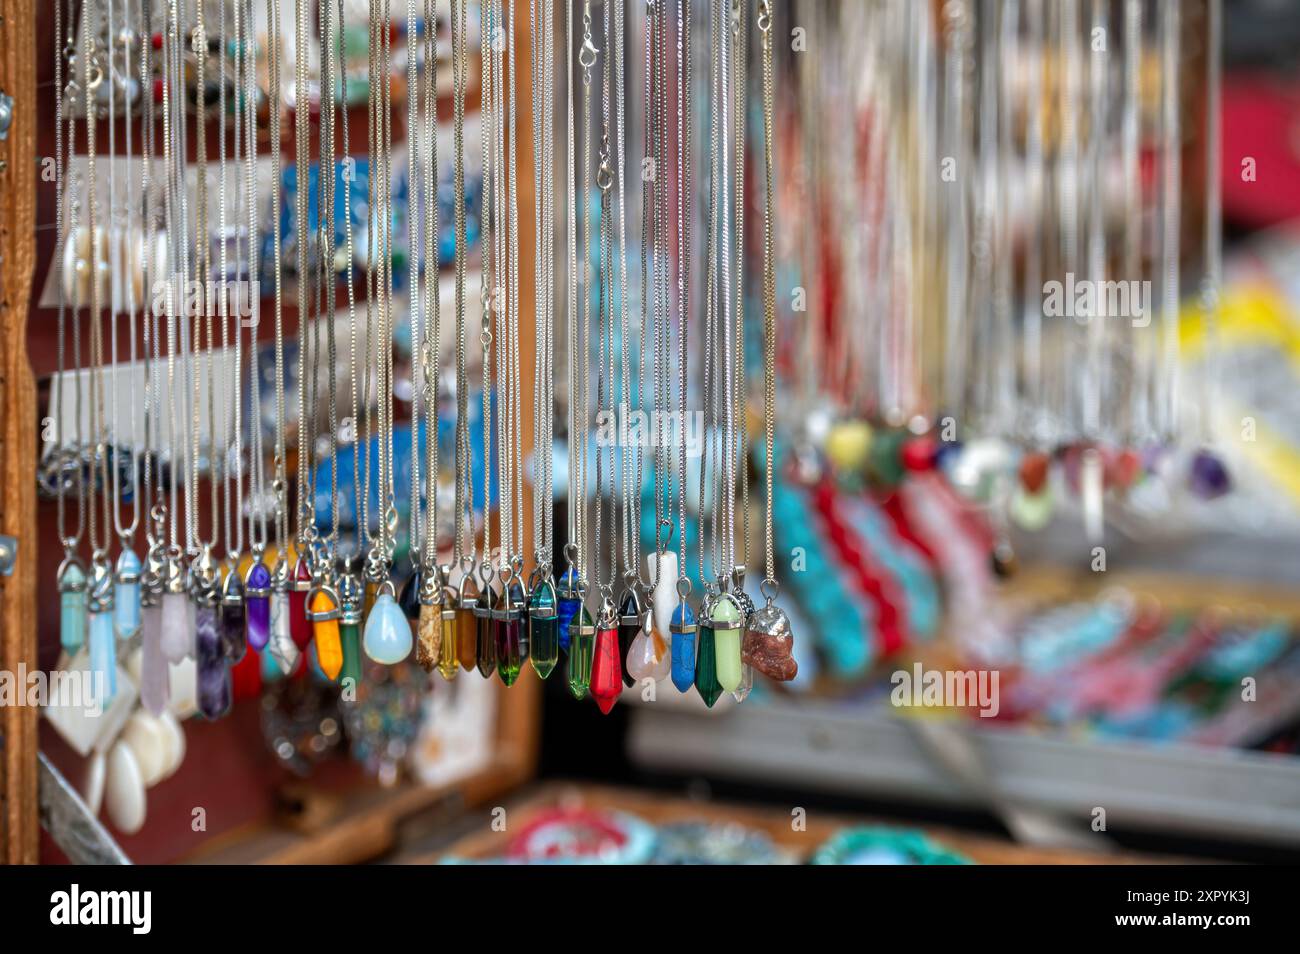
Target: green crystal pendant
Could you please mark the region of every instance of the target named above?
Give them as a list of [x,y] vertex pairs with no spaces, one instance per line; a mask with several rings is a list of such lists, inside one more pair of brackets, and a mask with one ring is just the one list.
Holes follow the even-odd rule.
[[569,626],[568,674],[568,687],[574,698],[580,700],[586,697],[589,689],[596,629],[591,616],[584,603],[575,614]]
[[477,668],[482,677],[487,678],[492,676],[496,667],[496,649],[493,634],[492,606],[493,590],[486,585],[480,594],[473,612],[475,627],[477,654]]
[[739,609],[735,600],[724,592],[714,604],[709,622],[713,635],[715,651],[715,669],[718,682],[724,691],[733,692],[739,687],[742,679],[741,642],[742,623]]
[[523,587],[516,583],[506,588],[500,601],[502,605],[493,610],[493,625],[499,676],[507,687],[512,686],[522,670],[529,652],[527,622],[525,618],[527,602]]
[[697,691],[707,706],[711,708],[720,696],[722,688],[717,676],[716,663],[715,634],[710,613],[698,627],[698,643],[696,655],[695,684]]
[[533,668],[542,679],[546,679],[556,667],[559,655],[559,631],[555,589],[551,580],[547,577],[534,590],[529,601],[528,612],[530,655]]

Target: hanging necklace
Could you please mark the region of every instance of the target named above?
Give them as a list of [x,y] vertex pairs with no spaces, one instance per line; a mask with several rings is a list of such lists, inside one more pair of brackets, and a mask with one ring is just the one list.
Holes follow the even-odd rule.
[[[565,75],[567,130],[566,174],[567,250],[566,341],[568,457],[566,503],[566,531],[569,539],[564,548],[566,568],[558,583],[557,604],[557,625],[561,650],[568,652],[570,643],[570,625],[582,602],[584,586],[580,574],[580,520],[585,501],[578,501],[577,490],[580,462],[580,436],[578,426],[578,395],[577,386],[579,285],[577,256],[579,205],[575,182],[577,159],[575,135],[574,31],[573,4],[565,2]],[[591,55],[582,49],[579,54],[580,63]]]
[[[254,416],[250,423],[250,506],[248,512],[248,531],[251,561],[244,577],[247,643],[260,653],[268,645],[271,627],[272,577],[264,557],[269,538],[267,515],[269,501],[265,470],[265,456],[261,418],[261,365],[254,320],[250,331],[249,380],[250,407]],[[257,174],[256,94],[256,67],[254,46],[251,39],[252,0],[249,1],[244,22],[246,33],[240,44],[244,59],[245,138],[247,145],[245,176],[247,193],[248,271],[250,279],[260,274],[258,231],[259,211],[255,202]],[[268,84],[270,119],[272,135],[272,196],[278,207],[279,185],[279,105],[278,38],[275,32],[277,21],[271,21],[269,36]],[[275,317],[278,332],[281,298],[280,273],[280,232],[277,226],[273,231],[273,250]],[[275,371],[278,379],[281,368],[278,362]],[[260,310],[260,300],[251,304]]]
[[535,193],[540,199],[535,205],[535,305],[534,444],[534,570],[529,585],[528,623],[529,657],[536,673],[545,680],[557,665],[560,645],[556,587],[552,577],[553,456],[554,382],[554,92],[555,84],[553,0],[542,0],[541,25],[536,24],[537,1],[531,0],[530,9],[532,32]]
[[[477,650],[474,610],[477,594],[473,578],[473,516],[470,465],[466,306],[466,249],[467,235],[465,183],[465,148],[464,125],[468,71],[468,13],[464,0],[453,0],[451,14],[453,69],[453,177],[455,197],[454,288],[456,356],[455,492],[454,537],[454,567],[461,575],[455,591],[451,589],[451,566],[443,569],[448,588],[443,601],[444,647],[439,664],[440,673],[447,679],[454,678],[458,665],[468,672],[475,667]],[[487,179],[484,169],[483,190],[486,207]]]
[[[690,253],[690,224],[694,211],[691,177],[691,78],[690,13],[688,0],[677,0],[677,128],[676,179],[679,185],[677,224],[677,294],[678,316],[677,341],[677,385],[679,417],[683,430],[686,426],[689,279],[692,257]],[[687,692],[695,682],[697,623],[689,602],[691,582],[687,573],[686,540],[686,513],[687,443],[684,429],[680,439],[677,475],[678,549],[675,608],[671,612],[669,627],[671,643],[671,679],[679,692]],[[667,601],[656,594],[656,610]]]
[[[480,55],[483,122],[481,128],[483,179],[483,234],[480,279],[481,392],[483,440],[483,481],[482,485],[483,543],[482,560],[478,568],[480,591],[474,609],[474,617],[477,669],[484,678],[492,676],[496,665],[495,641],[492,626],[494,568],[491,536],[492,428],[492,369],[493,343],[492,316],[494,311],[505,306],[501,299],[503,291],[499,285],[500,191],[498,177],[499,142],[498,65],[499,50],[494,38],[501,27],[496,3],[483,6],[480,28]],[[498,508],[498,518],[504,518],[503,508]]]
[[[104,77],[98,46],[99,27],[93,10],[88,7],[82,10],[82,51],[85,74],[85,108],[87,135],[87,216],[92,274],[90,286],[89,335],[90,352],[88,381],[90,392],[88,424],[91,447],[90,463],[91,479],[88,495],[87,528],[91,557],[88,601],[90,668],[107,701],[116,694],[116,637],[114,631],[114,586],[107,556],[108,536],[112,532],[110,490],[107,472],[108,444],[106,410],[104,403],[104,361],[102,337],[100,264],[105,255],[106,230],[97,224],[99,200],[96,178],[96,136],[98,88]],[[110,300],[109,319],[113,320]],[[94,500],[97,489],[101,500]]]
[[[130,475],[131,521],[123,525],[121,501],[121,466],[114,466],[112,476],[113,522],[120,545],[120,554],[114,570],[114,627],[118,639],[129,640],[139,632],[141,607],[140,581],[142,570],[139,558],[134,552],[134,538],[140,522],[140,478],[139,461],[141,438],[136,415],[131,415]],[[115,187],[110,187],[115,208],[114,219],[125,224],[118,233],[114,248],[117,259],[114,275],[119,292],[116,296],[126,311],[129,357],[132,368],[137,360],[136,324],[139,286],[128,269],[139,263],[135,253],[139,246],[130,224],[135,213],[119,205]],[[116,31],[111,3],[108,12],[108,33],[110,41],[110,144],[113,140],[116,123],[114,93],[120,81],[124,94],[127,170],[132,156],[132,114],[133,88],[126,78],[130,75],[132,42],[139,42],[138,35],[125,25],[120,32]],[[117,317],[115,313],[111,321],[112,339],[110,347],[114,368],[111,389],[111,402],[114,421],[120,420],[116,366],[118,358],[117,335]],[[113,44],[122,45],[123,69],[118,73],[111,55]],[[124,11],[124,21],[129,15],[129,4]],[[130,200],[130,182],[126,189]]]
[[[88,618],[86,567],[77,555],[85,524],[85,483],[81,461],[84,444],[81,433],[80,334],[76,302],[68,303],[63,281],[57,284],[58,300],[57,349],[57,392],[59,411],[57,418],[57,525],[64,556],[56,575],[56,583],[60,596],[60,641],[64,652],[74,656],[84,645]],[[70,108],[81,85],[74,68],[64,86],[63,65],[66,57],[70,66],[76,62],[75,43],[72,10],[68,10],[67,34],[63,34],[63,0],[55,0],[56,164],[56,220],[58,261],[62,261],[69,245],[64,184],[75,139],[75,126],[72,107],[67,110],[66,147],[64,121],[65,101]],[[77,491],[77,522],[75,532],[67,531],[66,496],[70,471]],[[69,445],[63,424],[67,418],[67,381],[71,376],[75,389],[73,442]],[[66,359],[69,311],[72,319],[73,370],[67,370]],[[83,76],[88,75],[82,63]]]
[[[223,349],[230,343],[230,368],[226,378],[231,389],[227,436],[231,444],[224,446],[224,501],[227,569],[222,587],[218,619],[223,654],[231,667],[241,661],[247,649],[247,617],[244,586],[239,569],[243,545],[242,343],[242,307],[230,309],[229,282],[247,280],[251,287],[252,272],[243,269],[244,245],[252,246],[252,230],[241,244],[238,218],[244,204],[252,202],[251,191],[242,189],[240,183],[240,144],[251,153],[255,153],[255,141],[245,140],[245,113],[253,107],[246,103],[242,83],[246,22],[242,12],[243,0],[234,0],[232,14],[233,48],[225,50],[221,59],[221,192]],[[230,224],[234,245],[233,272],[228,269],[226,257],[228,244],[226,211],[227,171],[225,148],[225,100],[227,91],[226,62],[233,55],[233,74],[230,79],[234,203],[235,218]],[[251,312],[251,291],[245,300]],[[226,28],[223,3],[222,36]]]
[[585,546],[586,464],[588,459],[589,409],[591,255],[592,251],[590,217],[592,137],[592,72],[597,63],[599,52],[594,43],[589,0],[584,0],[582,19],[582,43],[578,59],[582,74],[582,137],[578,163],[581,168],[581,191],[575,198],[582,230],[582,294],[578,304],[578,320],[571,337],[570,379],[576,402],[573,426],[570,431],[570,469],[574,476],[573,493],[577,496],[572,505],[574,518],[572,571],[576,562],[578,569],[572,582],[567,575],[561,589],[561,622],[565,616],[565,600],[576,591],[577,605],[570,611],[568,651],[568,688],[575,699],[584,699],[589,692],[596,627],[585,603],[587,576],[583,556]]
[[392,151],[389,4],[384,0],[379,11],[372,0],[370,18],[372,30],[372,87],[377,84],[379,95],[372,127],[375,146],[371,152],[371,236],[368,247],[379,251],[374,285],[379,295],[376,310],[378,321],[373,348],[377,358],[376,390],[379,403],[377,421],[379,434],[378,465],[378,533],[368,557],[368,579],[378,583],[376,599],[365,622],[363,645],[368,656],[377,663],[392,665],[404,660],[411,652],[414,637],[396,599],[390,575],[397,519],[394,498],[393,451],[392,329],[391,156]]
[[[321,324],[325,323],[328,426],[327,431],[330,474],[330,501],[331,529],[324,541],[318,538],[314,509],[314,476],[310,487],[299,487],[300,495],[308,499],[305,509],[305,532],[308,542],[310,588],[305,595],[304,617],[310,623],[317,664],[329,680],[337,680],[343,671],[346,655],[342,630],[343,606],[337,583],[336,556],[339,527],[338,421],[336,376],[337,348],[334,314],[335,266],[335,187],[338,169],[334,156],[335,74],[339,52],[335,42],[336,30],[331,24],[330,0],[321,0],[318,11],[321,38],[321,133],[319,163],[321,192],[316,264],[321,303],[312,350],[312,372],[313,392],[317,391]],[[313,441],[303,445],[304,452],[312,450]]]
[[774,99],[772,17],[771,0],[760,0],[757,22],[761,37],[762,100],[764,181],[762,287],[764,325],[763,392],[765,491],[764,529],[765,577],[760,587],[766,604],[749,615],[744,638],[742,655],[747,665],[776,680],[790,680],[797,674],[797,664],[792,655],[793,637],[788,616],[775,602],[780,587],[776,578],[773,536],[773,488],[776,385],[775,381],[776,297],[775,289],[773,171]]
[[[424,298],[424,337],[419,359],[427,420],[425,441],[426,463],[424,547],[418,558],[421,583],[419,594],[417,661],[428,672],[440,663],[443,651],[443,593],[437,561],[437,495],[439,466],[438,415],[438,391],[441,373],[440,362],[440,286],[438,278],[440,221],[438,196],[437,107],[437,31],[433,0],[424,0],[424,99],[423,130],[428,139],[423,168],[423,230],[426,291]],[[417,519],[416,501],[414,497],[412,520]],[[454,648],[449,658],[454,661]]]
[[[612,220],[611,199],[614,176],[610,150],[611,118],[611,30],[610,5],[605,3],[603,20],[606,54],[603,58],[601,109],[602,125],[596,181],[600,201],[598,224],[600,246],[597,288],[598,359],[596,397],[597,412],[609,422],[616,422],[618,414],[612,387],[614,362],[614,327],[611,297],[612,261]],[[610,712],[623,687],[624,653],[620,651],[618,625],[620,621],[613,593],[617,564],[618,543],[609,544],[610,564],[608,577],[601,576],[602,530],[605,495],[602,474],[609,473],[609,503],[614,504],[614,453],[617,440],[606,438],[602,442],[608,445],[608,455],[598,442],[595,460],[596,494],[592,557],[594,569],[593,578],[600,599],[590,679],[590,694],[604,714]]]
[[[347,294],[350,333],[349,384],[351,399],[349,426],[353,441],[352,470],[353,508],[356,538],[355,547],[340,580],[338,594],[340,605],[339,630],[342,656],[339,683],[354,694],[362,679],[361,627],[363,620],[364,598],[363,586],[355,571],[356,564],[364,558],[367,526],[360,468],[362,442],[359,438],[360,416],[358,325],[353,271],[354,249],[352,218],[352,175],[347,175],[343,185],[344,253],[342,258]],[[341,121],[341,147],[347,169],[351,169],[347,98],[348,80],[342,57],[343,32],[345,27],[344,0],[338,0],[337,35],[327,33],[328,55],[336,66],[331,68],[331,78],[337,69],[337,87],[332,78],[329,93],[332,110],[337,96]]]

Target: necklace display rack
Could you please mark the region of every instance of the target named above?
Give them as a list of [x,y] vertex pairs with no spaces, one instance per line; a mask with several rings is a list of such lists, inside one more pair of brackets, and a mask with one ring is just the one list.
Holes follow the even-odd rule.
[[[348,689],[411,657],[436,680],[550,678],[561,665],[568,692],[608,713],[625,692],[665,680],[705,701],[747,698],[755,670],[777,683],[796,676],[791,623],[779,593],[777,470],[822,443],[833,466],[885,481],[936,469],[985,504],[1002,545],[1006,518],[1041,527],[1047,470],[1058,460],[1095,536],[1106,491],[1122,492],[1178,439],[1198,444],[1191,481],[1207,497],[1229,483],[1204,416],[1188,426],[1178,357],[1183,167],[1185,23],[1179,3],[1126,3],[1121,29],[1108,3],[976,2],[834,5],[737,0],[711,5],[538,0],[314,2],[60,0],[47,50],[53,55],[55,359],[41,481],[57,507],[60,665],[79,668],[127,713],[226,715],[253,660],[268,678],[313,678]],[[1150,333],[1099,322],[1049,328],[1037,284],[1063,270],[1103,282],[1116,263],[1161,288]],[[1154,248],[1105,214],[1103,169],[1118,157],[1130,206],[1159,209]],[[747,594],[751,466],[763,481],[761,606]],[[1202,305],[1208,322],[1218,304],[1217,190],[1207,190]],[[348,29],[366,23],[366,115],[349,111]],[[797,57],[781,42],[793,17],[822,34],[830,56]],[[703,454],[694,462],[665,417],[703,413]],[[832,107],[856,116],[868,101],[862,137],[836,136],[812,119]],[[652,421],[653,440],[608,439],[609,424],[632,407]],[[257,323],[231,313],[229,288],[261,279]],[[565,462],[563,567],[554,547],[555,462]],[[1088,30],[1107,29],[1120,53],[1105,68],[1085,55]],[[1032,213],[1011,215],[1013,167],[1038,189]],[[465,191],[467,157],[482,164],[475,246]],[[365,157],[365,222],[353,228],[352,160]],[[451,315],[446,315],[437,263],[444,229],[451,234]],[[1155,189],[1136,179],[1134,157],[1151,143],[1161,161]],[[455,407],[450,454],[440,454],[437,423],[444,393]],[[440,86],[434,21],[445,24],[451,92]],[[1159,101],[1145,99],[1135,77],[1157,65]],[[451,163],[452,209],[440,209],[440,166]],[[409,382],[393,348],[400,329],[409,330]],[[405,210],[396,203],[401,137],[406,136]],[[409,423],[409,467],[398,468],[397,432]],[[1199,23],[1217,50],[1218,1]],[[439,149],[435,125],[450,112],[452,150]],[[804,306],[777,289],[788,263]],[[841,454],[845,426],[876,430]],[[856,88],[835,78],[845,62],[862,63]],[[472,83],[481,141],[466,135]],[[350,541],[340,515],[349,493],[356,518]],[[77,744],[98,752],[109,743],[88,729]],[[934,190],[916,182],[916,169],[939,169]],[[350,492],[340,465],[342,447],[353,449]],[[1054,101],[1034,104],[1035,70]],[[1217,69],[1208,69],[1207,102],[1217,103]],[[475,452],[471,412],[481,413],[482,446]],[[836,198],[845,183],[863,202]]]

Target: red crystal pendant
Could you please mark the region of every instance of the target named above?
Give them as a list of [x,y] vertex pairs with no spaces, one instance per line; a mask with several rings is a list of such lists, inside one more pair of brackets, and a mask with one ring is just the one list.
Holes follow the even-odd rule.
[[619,649],[618,630],[613,627],[607,627],[597,630],[589,691],[603,713],[608,715],[621,693],[623,688]]
[[313,635],[311,623],[307,616],[306,594],[311,590],[312,576],[307,559],[300,557],[296,562],[292,576],[289,598],[290,634],[295,645],[301,650],[305,650]]

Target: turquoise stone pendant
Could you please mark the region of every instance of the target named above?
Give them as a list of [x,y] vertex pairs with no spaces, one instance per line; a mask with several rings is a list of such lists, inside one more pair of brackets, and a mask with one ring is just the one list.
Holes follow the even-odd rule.
[[382,587],[365,622],[363,637],[363,645],[366,655],[375,662],[386,665],[393,665],[401,662],[409,656],[413,647],[413,639],[409,623],[393,595],[391,585],[386,582]]
[[56,577],[60,596],[60,638],[63,649],[70,655],[75,655],[83,646],[86,640],[88,607],[87,580],[84,568],[79,559],[70,555],[63,562]]
[[695,680],[697,626],[695,617],[688,603],[683,600],[678,604],[671,618],[671,676],[674,686],[682,693],[689,691]]
[[141,583],[142,565],[137,555],[131,549],[123,549],[116,564],[114,584],[114,628],[119,639],[127,639],[135,635],[140,629],[142,604]]

